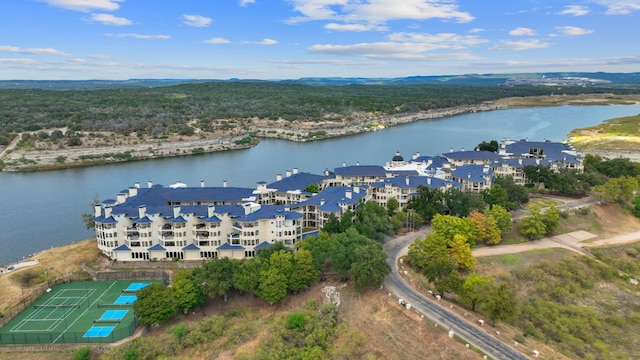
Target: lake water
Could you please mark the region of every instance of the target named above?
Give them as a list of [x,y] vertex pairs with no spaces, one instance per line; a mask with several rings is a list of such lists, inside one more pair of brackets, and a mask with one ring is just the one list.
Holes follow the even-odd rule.
[[325,169],[333,169],[343,164],[384,165],[398,150],[408,160],[415,151],[425,155],[434,155],[463,148],[471,149],[483,141],[501,138],[562,141],[573,128],[595,125],[607,119],[640,114],[640,105],[619,105],[614,106],[574,106],[516,109],[465,114],[441,119],[419,121],[379,131],[320,141],[300,143],[277,140],[264,140],[254,148],[235,151],[54,171],[29,173],[0,173],[0,264],[7,264],[21,259],[29,254],[95,236],[93,232],[85,228],[80,216],[84,212],[93,212],[89,204],[96,194],[100,200],[115,198],[116,194],[138,182],[144,187],[150,179],[156,184],[169,185],[178,180],[197,187],[202,179],[209,186],[221,186],[225,179],[229,186],[254,187],[258,181],[274,182],[277,175],[297,167],[302,172],[320,173]]

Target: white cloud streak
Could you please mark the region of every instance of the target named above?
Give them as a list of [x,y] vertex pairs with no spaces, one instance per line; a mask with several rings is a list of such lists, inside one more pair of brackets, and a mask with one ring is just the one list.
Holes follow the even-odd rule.
[[166,40],[172,38],[168,35],[161,35],[163,34],[157,35],[138,34],[136,33],[124,33],[114,34],[109,33],[104,35],[111,37],[124,38],[146,39],[153,39]]
[[219,44],[225,44],[230,43],[230,41],[224,38],[218,37],[214,37],[214,38],[206,40],[203,40],[203,43],[216,45]]
[[249,5],[250,4],[256,3],[255,2],[255,0],[241,0],[240,2],[240,6],[245,7]]
[[565,6],[565,9],[559,12],[558,14],[563,15],[582,16],[586,15],[590,12],[588,8],[586,6],[578,5],[568,5],[570,6]]
[[105,25],[126,26],[133,24],[131,20],[124,18],[115,16],[111,14],[92,14],[90,18],[91,21],[100,23]]
[[0,46],[0,52],[9,53],[15,53],[33,55],[50,55],[66,57],[70,55],[60,50],[55,49],[51,48],[21,48],[14,46]]
[[563,35],[570,36],[578,36],[585,35],[593,33],[593,30],[590,30],[578,27],[570,26],[559,26],[555,28]]
[[213,19],[206,17],[198,15],[194,15],[184,14],[183,16],[182,14],[183,23],[189,26],[196,27],[205,27],[209,26]]
[[608,15],[627,15],[640,10],[640,0],[594,0],[594,2],[607,8],[606,13]]
[[0,64],[4,63],[15,64],[26,65],[30,65],[37,64],[37,61],[33,59],[27,58],[0,58]]
[[294,9],[302,15],[288,19],[289,24],[306,21],[325,20],[343,21],[352,23],[359,22],[384,23],[391,20],[409,19],[416,20],[438,19],[449,20],[461,23],[465,23],[474,20],[473,16],[466,12],[458,11],[458,6],[446,0],[405,0],[401,1],[393,0],[361,1],[357,0],[293,0]]
[[324,26],[325,29],[335,31],[351,31],[355,32],[372,31],[385,31],[389,29],[385,26],[383,26],[376,24],[345,24],[333,23],[329,23]]
[[94,10],[110,11],[114,11],[120,8],[119,4],[125,0],[46,0],[47,3],[52,6],[76,11],[87,12]]
[[550,44],[546,42],[543,42],[537,39],[529,39],[531,40],[511,41],[501,41],[489,49],[496,50],[507,50],[520,51],[532,49],[546,48],[550,46]]
[[509,32],[510,35],[515,36],[535,36],[536,34],[536,32],[532,29],[523,27],[519,27],[515,29],[514,29]]

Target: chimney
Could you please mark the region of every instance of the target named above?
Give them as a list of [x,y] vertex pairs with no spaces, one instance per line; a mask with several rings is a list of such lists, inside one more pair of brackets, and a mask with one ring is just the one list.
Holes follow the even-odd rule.
[[463,148],[462,146],[461,151],[464,152],[465,150],[464,146]]
[[100,205],[98,204],[94,206],[94,217],[99,217],[101,215],[101,211],[102,209]]
[[225,180],[227,179],[223,180],[223,187],[225,187],[226,189],[227,185],[227,180]]
[[360,164],[358,160],[356,163],[356,166],[359,166]]
[[469,172],[467,178],[470,179],[471,178],[471,174]]
[[138,208],[138,217],[141,218],[142,218],[146,216],[146,205],[140,205]]
[[350,191],[346,191],[345,193],[345,197],[348,199],[352,199],[352,192]]
[[129,187],[128,191],[128,195],[129,197],[133,197],[137,195],[137,188],[135,187]]
[[323,206],[325,204],[325,200],[323,199],[321,199],[320,202],[320,206]]
[[276,181],[280,181],[282,180],[282,176],[281,174],[277,174],[276,177]]
[[427,177],[427,185],[431,185],[431,177]]
[[153,181],[149,180],[148,179],[147,186],[148,188],[152,188],[153,186]]
[[353,189],[354,193],[359,194],[360,192],[360,187],[358,186],[354,186]]
[[290,170],[286,170],[285,175],[285,177],[289,177],[291,176],[291,172]]
[[342,167],[346,167],[346,162],[343,162],[342,165]]
[[483,169],[483,173],[486,174],[490,173],[489,172],[489,165],[484,165]]
[[111,217],[112,208],[110,207],[105,207],[105,218],[107,218]]
[[518,159],[518,164],[521,165],[523,164],[523,160],[521,159],[522,158]]
[[215,205],[209,205],[207,209],[207,215],[209,218],[214,216],[215,209]]
[[453,148],[451,147],[449,151],[449,152],[453,152]]
[[329,171],[326,167],[324,171],[324,176],[327,177],[329,176]]
[[127,194],[125,193],[118,193],[116,199],[116,204],[121,204],[125,202],[127,197]]
[[140,183],[139,182],[135,182],[134,185],[135,188],[139,189],[140,187]]
[[541,159],[537,158],[536,158],[535,162],[536,160],[536,165],[540,165],[540,160]]
[[406,185],[409,185],[410,182],[409,177],[406,177],[405,180]]
[[201,180],[200,185],[201,188],[204,188],[205,186],[205,181],[203,180]]
[[298,174],[299,172],[298,168],[293,168],[293,174]]
[[173,208],[173,217],[176,218],[180,216],[181,207],[179,205],[175,205]]
[[417,152],[413,154],[412,159],[415,160],[420,157],[420,153],[418,152]]

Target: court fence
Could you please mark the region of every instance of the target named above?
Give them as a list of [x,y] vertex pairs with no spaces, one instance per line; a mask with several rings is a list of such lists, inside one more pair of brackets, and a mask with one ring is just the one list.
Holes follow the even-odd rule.
[[139,324],[139,320],[136,318],[126,327],[120,327],[112,331],[108,336],[102,337],[84,337],[86,332],[53,332],[47,333],[43,332],[33,333],[18,333],[0,334],[0,345],[24,345],[47,344],[85,344],[112,343],[126,338],[132,335]]
[[95,272],[95,280],[102,281],[129,280],[162,280],[168,283],[169,279],[169,274],[164,271],[115,271],[111,272]]

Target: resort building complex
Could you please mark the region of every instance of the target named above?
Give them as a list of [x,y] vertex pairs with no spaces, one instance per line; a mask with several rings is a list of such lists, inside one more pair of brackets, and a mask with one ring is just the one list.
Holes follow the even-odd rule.
[[386,165],[364,165],[342,166],[318,175],[293,170],[277,175],[275,183],[257,182],[255,188],[228,187],[225,180],[222,187],[208,187],[203,180],[196,188],[180,182],[165,187],[148,182],[144,188],[138,183],[95,207],[95,228],[98,247],[109,258],[119,261],[163,260],[167,259],[200,260],[217,257],[250,258],[260,249],[278,242],[292,248],[307,235],[314,234],[323,227],[332,215],[339,218],[347,211],[354,213],[362,202],[373,201],[384,207],[391,198],[396,199],[401,207],[405,207],[421,186],[442,190],[457,188],[463,191],[480,192],[491,187],[495,177],[512,176],[517,185],[527,183],[524,167],[528,165],[548,167],[555,171],[565,168],[582,172],[582,157],[568,144],[547,141],[531,142],[525,139],[518,141],[503,140],[497,152],[481,151],[453,151],[435,156],[421,156],[416,153],[406,162],[399,152]]

